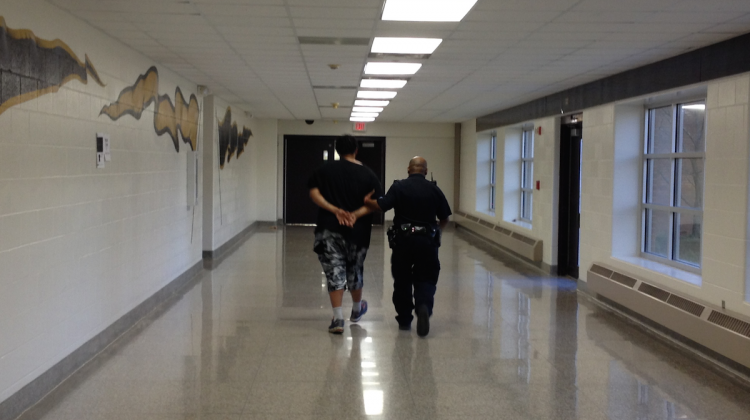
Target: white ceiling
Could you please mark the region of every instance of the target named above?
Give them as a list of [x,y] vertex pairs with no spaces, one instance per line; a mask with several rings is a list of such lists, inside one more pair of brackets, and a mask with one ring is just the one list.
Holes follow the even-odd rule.
[[[440,37],[445,40],[379,116],[378,121],[431,122],[459,122],[519,104],[555,92],[750,32],[750,0],[480,0],[461,23],[388,22],[379,20],[384,0],[49,0],[194,83],[208,86],[211,92],[252,112],[257,118],[346,120],[356,95],[356,89],[320,89],[313,86],[358,87],[369,52],[369,45],[300,45],[298,37],[354,37],[371,39],[376,36]],[[340,64],[340,69],[330,70],[328,64]],[[332,109],[331,102],[340,102],[340,109]]]

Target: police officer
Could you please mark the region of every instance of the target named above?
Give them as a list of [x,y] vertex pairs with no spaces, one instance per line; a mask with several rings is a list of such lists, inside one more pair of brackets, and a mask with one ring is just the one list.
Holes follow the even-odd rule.
[[440,267],[438,252],[441,230],[447,224],[451,209],[442,191],[433,182],[426,180],[427,162],[423,157],[415,156],[409,163],[408,170],[409,178],[394,182],[385,196],[372,200],[372,193],[365,198],[365,204],[369,209],[386,211],[395,209],[394,224],[389,231],[389,243],[393,249],[391,263],[394,282],[393,302],[397,313],[396,319],[401,330],[409,330],[413,319],[412,312],[416,307],[418,336],[425,337],[429,332],[429,318],[432,313],[436,288]]

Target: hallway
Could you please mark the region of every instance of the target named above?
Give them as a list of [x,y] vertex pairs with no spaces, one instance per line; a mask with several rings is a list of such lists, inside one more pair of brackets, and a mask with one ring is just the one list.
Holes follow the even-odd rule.
[[[358,325],[347,321],[344,336],[327,334],[330,312],[324,277],[312,248],[312,228],[288,227],[256,233],[211,270],[204,270],[188,288],[158,309],[19,419],[23,420],[332,419],[634,419],[750,419],[750,393],[709,369],[578,295],[574,281],[542,276],[511,261],[498,259],[476,247],[466,233],[447,230],[440,253],[442,268],[429,337],[398,331],[391,302],[390,251],[385,245],[383,229],[376,227],[366,263],[364,295],[371,309]],[[348,313],[352,301],[346,296],[343,310]]]

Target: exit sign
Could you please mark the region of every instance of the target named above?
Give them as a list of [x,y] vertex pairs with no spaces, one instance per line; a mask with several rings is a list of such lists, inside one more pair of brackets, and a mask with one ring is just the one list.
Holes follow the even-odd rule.
[[365,132],[366,130],[366,123],[364,122],[354,122],[353,125],[353,131],[360,132]]

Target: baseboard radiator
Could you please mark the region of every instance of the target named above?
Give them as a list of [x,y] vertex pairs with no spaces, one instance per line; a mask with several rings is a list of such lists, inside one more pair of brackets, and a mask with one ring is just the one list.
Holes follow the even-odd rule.
[[750,369],[750,322],[744,320],[738,315],[714,306],[685,297],[632,276],[600,264],[593,264],[589,270],[587,287],[591,292],[604,297],[651,320],[664,327]]
[[480,219],[476,217],[463,212],[457,211],[454,217],[455,223],[517,254],[534,262],[542,262],[542,241],[537,239],[531,238],[505,228]]

